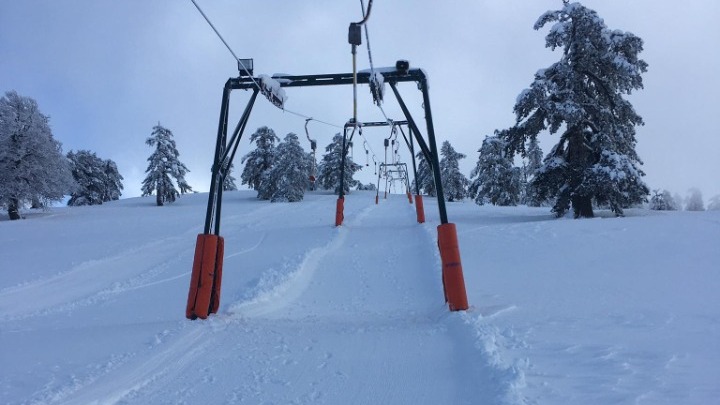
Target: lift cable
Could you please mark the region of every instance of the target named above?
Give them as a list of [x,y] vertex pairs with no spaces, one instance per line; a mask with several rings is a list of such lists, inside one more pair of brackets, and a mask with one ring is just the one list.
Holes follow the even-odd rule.
[[338,125],[328,122],[312,117],[293,111],[286,108],[282,108],[282,111],[292,114],[305,119],[307,120],[309,119],[322,124],[333,127],[341,129],[344,127],[339,125]]
[[239,58],[237,56],[225,40],[206,15],[196,2],[195,0],[191,0],[197,9],[219,38],[227,48],[234,58],[234,61],[237,62]]
[[[223,37],[210,20],[197,3],[196,0],[190,0],[199,12],[216,34],[234,58],[234,62],[238,62],[239,59],[235,53]],[[264,88],[255,79],[244,64],[239,64],[239,66],[252,81],[259,90]],[[288,109],[282,106],[281,109],[285,112],[307,119],[312,118],[308,116]],[[313,118],[313,121],[337,128],[343,128],[341,126],[317,119]]]
[[[367,45],[368,51],[368,55],[370,67],[372,72],[374,72],[374,68],[370,47],[370,43],[368,29],[368,25],[366,21],[365,26],[365,34]],[[366,15],[365,13],[364,0],[360,0],[361,8],[362,13],[364,18]]]
[[[371,72],[371,77],[375,75],[375,70],[372,58],[370,41],[369,36],[368,24],[369,23],[365,22],[364,27],[365,31],[365,35],[367,44],[368,56]],[[381,112],[387,122],[391,123],[392,121],[388,117],[380,103],[375,103]],[[365,13],[364,0],[360,0],[361,8],[365,18]],[[372,0],[370,0],[369,4],[368,13],[370,8],[372,5]]]

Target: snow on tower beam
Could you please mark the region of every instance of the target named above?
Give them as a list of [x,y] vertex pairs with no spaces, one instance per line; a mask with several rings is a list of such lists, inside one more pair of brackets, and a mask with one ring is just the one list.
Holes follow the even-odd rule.
[[[408,125],[408,122],[404,120],[400,121],[385,121],[365,122],[361,122],[357,124],[360,127],[384,127],[393,125],[398,126],[404,125]],[[354,124],[350,123],[346,123],[345,125],[346,129],[348,127],[354,126]]]
[[[353,73],[341,73],[339,74],[297,75],[274,74],[271,78],[278,81],[282,87],[305,87],[335,85],[353,85]],[[405,73],[395,70],[395,68],[381,68],[377,69],[382,72],[385,82],[390,83],[413,82],[426,81],[426,76],[422,69],[410,69]],[[231,89],[252,89],[256,87],[256,82],[260,79],[248,77],[239,77],[230,79]],[[362,71],[357,73],[357,84],[369,84],[371,76],[371,72],[364,72]]]

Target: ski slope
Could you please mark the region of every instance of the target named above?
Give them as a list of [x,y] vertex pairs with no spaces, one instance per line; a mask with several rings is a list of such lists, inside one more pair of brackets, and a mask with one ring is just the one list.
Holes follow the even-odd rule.
[[335,195],[311,192],[302,203],[270,203],[257,200],[251,191],[225,193],[221,233],[225,238],[223,286],[220,313],[204,321],[188,321],[184,316],[196,235],[204,222],[206,194],[188,195],[165,207],[155,207],[152,198],[135,198],[93,207],[56,208],[45,212],[26,211],[26,221],[0,221],[0,272],[0,403],[7,404],[370,404],[555,404],[559,403],[628,404],[709,404],[720,398],[720,301],[716,297],[720,282],[720,213],[653,212],[630,209],[626,218],[603,217],[591,220],[553,219],[546,208],[509,207],[479,207],[469,202],[448,204],[450,220],[457,224],[471,310],[451,314],[444,305],[436,243],[437,203],[426,198],[427,224],[416,224],[414,208],[403,195],[392,195],[375,206],[373,193],[353,192],[346,199],[344,226],[333,227]]

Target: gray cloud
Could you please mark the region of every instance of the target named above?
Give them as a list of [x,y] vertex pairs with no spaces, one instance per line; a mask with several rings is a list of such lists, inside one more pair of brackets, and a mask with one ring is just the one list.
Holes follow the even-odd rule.
[[[126,179],[126,196],[138,195],[150,150],[143,143],[158,120],[175,132],[182,159],[191,170],[188,180],[198,190],[207,190],[222,86],[237,71],[232,58],[189,1],[138,1],[82,0],[60,2],[51,0],[5,1],[0,16],[0,90],[13,90],[36,99],[50,119],[56,137],[66,149],[90,149],[115,160]],[[376,0],[369,24],[375,65],[388,66],[401,57],[426,70],[430,77],[432,108],[439,140],[447,139],[468,157],[461,168],[469,174],[484,136],[514,123],[512,108],[517,94],[531,83],[534,72],[556,61],[560,56],[543,47],[546,30],[534,31],[531,26],[544,11],[561,7],[560,0],[526,1],[517,0],[393,2]],[[707,198],[720,192],[720,159],[716,158],[720,135],[712,120],[720,98],[718,41],[720,6],[712,0],[677,3],[642,0],[621,2],[593,0],[582,3],[596,10],[610,28],[631,31],[645,40],[644,58],[650,66],[645,78],[645,89],[630,97],[647,124],[638,129],[638,149],[651,188],[665,188],[684,194],[692,186],[700,187]],[[308,74],[351,71],[350,47],[346,41],[348,23],[361,17],[358,1],[198,1],[240,57],[255,57],[256,73]],[[352,114],[351,88],[317,89],[289,89],[288,109],[342,125]],[[288,132],[303,133],[304,120],[259,101],[247,129],[269,125],[281,136]],[[360,120],[381,120],[365,86],[360,89]],[[422,117],[419,94],[411,85],[400,88],[417,117]],[[323,147],[339,129],[311,123],[313,134]],[[233,116],[236,120],[247,99],[247,93],[237,92],[232,99]],[[366,133],[379,155],[385,133]],[[400,117],[399,110],[390,99],[385,105],[390,117]],[[364,45],[358,55],[361,69],[369,67]],[[540,141],[546,151],[556,139],[548,135]],[[360,176],[364,182],[374,181],[371,171]],[[241,155],[248,152],[247,139],[241,146]]]

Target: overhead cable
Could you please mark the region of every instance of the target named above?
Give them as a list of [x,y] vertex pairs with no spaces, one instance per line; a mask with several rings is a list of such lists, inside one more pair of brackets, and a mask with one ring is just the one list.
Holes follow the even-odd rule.
[[[236,63],[239,59],[236,54],[200,7],[195,0],[190,0],[199,12],[216,34],[218,37],[226,47],[233,57]],[[253,76],[248,70],[246,66],[239,64],[258,89],[262,89],[262,86],[257,82]],[[312,117],[296,112],[292,111],[288,109],[283,106],[281,109],[286,112],[307,119]],[[337,128],[342,128],[344,127],[314,118],[312,119],[319,123]]]

